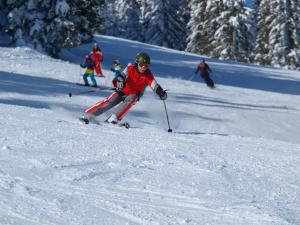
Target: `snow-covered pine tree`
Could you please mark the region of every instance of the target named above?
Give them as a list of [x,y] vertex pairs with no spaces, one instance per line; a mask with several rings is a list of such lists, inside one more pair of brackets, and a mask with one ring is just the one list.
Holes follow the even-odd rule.
[[190,19],[188,23],[189,35],[187,39],[187,44],[186,51],[192,52],[205,55],[209,55],[212,50],[212,46],[211,44],[213,40],[213,35],[209,32],[214,31],[209,29],[210,24],[213,25],[215,20],[213,19],[215,11],[211,11],[211,14],[206,14],[206,9],[209,8],[210,10],[211,1],[201,0],[193,0],[189,3],[190,11]]
[[4,0],[0,0],[0,33],[4,31],[4,28],[7,22],[7,17],[4,11],[5,3],[5,1]]
[[25,10],[23,6],[21,6],[25,3],[21,0],[19,1],[15,1],[13,0],[9,1],[3,0],[5,1],[2,1],[3,8],[2,9],[6,15],[7,17],[7,21],[4,28],[7,33],[11,36],[14,42],[21,43],[25,43],[23,39],[23,33],[21,29],[23,23],[22,18],[23,18],[25,14]]
[[270,40],[269,44],[270,44],[269,58],[271,58],[271,65],[278,66],[286,66],[294,69],[300,66],[299,61],[300,46],[299,45],[299,37],[297,33],[299,34],[299,29],[297,32],[297,24],[294,23],[297,21],[299,22],[298,18],[293,17],[295,16],[298,17],[299,13],[299,1],[297,6],[297,1],[293,1],[293,6],[296,7],[298,13],[293,13],[292,2],[289,0],[272,1],[271,6],[274,11],[274,16],[277,12],[277,17],[275,17],[271,24]]
[[180,0],[137,0],[106,0],[107,6],[105,16],[105,25],[103,32],[108,35],[116,36],[158,45],[178,49],[184,49],[185,45],[186,30],[185,25],[180,16],[178,11]]
[[107,0],[107,7],[105,11],[105,24],[103,30],[104,33],[108,35],[126,38],[128,39],[142,41],[140,21],[140,6],[136,0]]
[[291,34],[291,50],[287,57],[287,61],[291,68],[295,68],[300,69],[300,12],[300,0],[295,0],[293,1],[289,0],[287,4],[291,6],[292,19],[293,18],[291,21],[289,21],[288,25],[291,29],[290,36]]
[[180,20],[186,25],[188,24],[191,18],[191,6],[190,2],[192,1],[188,0],[180,0],[179,13]]
[[[291,45],[291,31],[288,25],[289,21],[292,16],[291,9],[287,8],[287,4],[288,0],[286,1],[271,1],[270,4],[272,15],[274,15],[272,20],[270,24],[270,28],[269,47],[268,57],[271,61],[271,65],[275,66],[286,65],[286,57],[291,48],[290,43]],[[275,18],[275,13],[278,13],[276,17]]]
[[270,5],[270,1],[268,0],[261,0],[260,2],[255,9],[255,10],[259,11],[257,13],[257,35],[255,45],[255,56],[254,60],[259,64],[266,65],[270,64],[270,59],[268,59],[269,43],[270,25],[273,18],[272,18]]
[[256,42],[255,53],[256,53],[255,60],[257,63],[265,65],[271,65],[279,67],[296,68],[300,69],[300,60],[299,55],[300,51],[299,24],[299,12],[300,4],[298,0],[294,1],[286,0],[278,0],[274,1],[268,0],[262,0],[259,7],[258,26],[258,34]]
[[116,36],[118,36],[118,30],[117,28],[119,19],[117,18],[116,14],[118,13],[118,9],[116,8],[114,4],[115,0],[106,0],[106,5],[105,9],[103,13],[105,20],[104,25],[102,28],[102,32],[107,35]]
[[181,50],[185,48],[186,30],[184,22],[180,20],[178,9],[180,5],[180,1],[176,0],[140,0],[141,12],[142,27],[142,31],[144,42]]
[[253,9],[249,10],[249,17],[250,25],[249,30],[250,32],[249,41],[251,44],[249,56],[249,62],[253,63],[255,59],[255,44],[258,32],[257,26],[258,22],[258,10],[261,0],[254,0],[252,3],[252,8]]
[[105,4],[106,6],[105,0],[69,0],[68,3],[71,7],[71,11],[70,20],[73,21],[76,27],[75,31],[72,29],[72,37],[75,33],[79,38],[80,43],[83,42],[89,41],[92,35],[96,32],[100,31],[104,24],[104,16]]
[[245,9],[243,0],[191,0],[191,19],[188,26],[191,32],[187,40],[187,46],[186,50],[193,52],[218,58],[228,59],[240,61],[249,61],[249,55],[252,46],[250,41],[251,33],[250,27],[249,12]]
[[220,14],[217,18],[217,22],[218,24],[217,29],[214,35],[214,39],[215,39],[213,43],[215,47],[211,54],[214,57],[225,59],[248,62],[249,60],[249,55],[251,48],[251,42],[249,41],[250,33],[250,23],[248,14],[246,11],[243,0],[224,0],[219,2]]
[[8,16],[7,32],[11,35],[13,40],[19,45],[32,44],[32,46],[38,49],[45,50],[53,56],[57,56],[62,46],[63,47],[74,46],[91,38],[93,32],[101,22],[99,6],[104,3],[104,0],[83,1],[59,0],[11,0],[6,1],[4,10]]

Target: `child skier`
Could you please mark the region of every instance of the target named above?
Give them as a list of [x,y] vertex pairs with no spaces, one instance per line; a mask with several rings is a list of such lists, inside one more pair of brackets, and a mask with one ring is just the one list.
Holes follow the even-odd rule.
[[135,62],[134,64],[129,64],[121,74],[117,77],[116,86],[118,87],[110,96],[103,100],[86,109],[82,117],[78,118],[83,122],[87,124],[92,117],[98,116],[115,106],[118,105],[112,113],[110,117],[105,121],[109,123],[117,124],[125,115],[129,110],[138,100],[138,99],[144,91],[147,86],[150,86],[153,91],[159,96],[161,100],[165,100],[167,98],[167,94],[165,90],[156,82],[152,73],[148,67],[150,63],[150,58],[148,54],[141,52],[136,55]]
[[119,61],[120,60],[113,60],[113,67],[111,68],[111,72],[112,70],[115,74],[114,79],[112,81],[113,86],[116,88],[117,88],[117,85],[118,77],[122,75],[122,70],[121,65]]
[[207,63],[206,65],[205,59],[202,59],[202,60],[197,67],[197,70],[195,72],[196,75],[200,70],[200,74],[202,78],[203,78],[207,86],[211,88],[214,88],[214,83],[212,79],[210,77],[209,73],[212,72],[212,71],[208,65]]
[[83,78],[85,86],[89,86],[88,79],[87,79],[89,76],[93,84],[93,87],[97,87],[97,83],[94,75],[94,70],[95,66],[94,62],[91,57],[87,56],[86,57],[85,62],[79,65],[83,68],[86,68],[86,70],[83,76]]

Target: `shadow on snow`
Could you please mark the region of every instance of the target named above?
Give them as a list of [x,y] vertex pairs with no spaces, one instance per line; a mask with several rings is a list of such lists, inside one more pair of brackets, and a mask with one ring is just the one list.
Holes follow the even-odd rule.
[[[74,96],[79,93],[85,92],[89,90],[89,88],[77,86],[72,83],[56,79],[50,78],[37,77],[28,75],[12,73],[4,72],[0,71],[0,92],[7,93],[15,93],[26,96],[27,95],[43,96],[52,97],[65,96],[66,100],[70,100],[68,93],[70,92],[74,93],[73,97]],[[42,101],[40,100],[25,99],[26,97],[18,99],[16,97],[12,98],[8,98],[4,99],[0,99],[0,103],[5,104],[13,105],[26,106],[40,109],[43,108],[48,109],[54,107],[61,107],[71,111],[76,110],[83,107],[76,105],[62,103]],[[89,95],[106,96],[108,91],[108,90],[95,89],[95,92],[89,94]]]
[[267,111],[286,110],[298,110],[295,108],[285,106],[275,105],[266,105],[260,104],[246,103],[242,103],[232,102],[221,100],[217,98],[210,97],[198,95],[188,94],[180,95],[179,94],[171,96],[175,98],[177,103],[181,103],[186,104],[186,103],[210,107],[231,108],[243,110]]

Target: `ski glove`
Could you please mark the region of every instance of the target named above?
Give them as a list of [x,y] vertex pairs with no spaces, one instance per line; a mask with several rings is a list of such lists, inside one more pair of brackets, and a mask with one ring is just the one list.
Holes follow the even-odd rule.
[[122,76],[118,76],[116,79],[116,87],[120,89],[122,89],[124,86],[124,78]]
[[166,100],[167,98],[167,92],[164,90],[162,88],[159,84],[156,90],[156,94],[157,93],[161,100]]

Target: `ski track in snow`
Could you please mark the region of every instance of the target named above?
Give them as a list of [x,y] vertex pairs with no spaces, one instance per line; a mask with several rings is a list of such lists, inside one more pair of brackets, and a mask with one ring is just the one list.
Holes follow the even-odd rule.
[[[77,94],[88,89],[72,84],[80,81],[79,73],[83,72],[77,65],[88,51],[91,45],[82,45],[75,49],[63,51],[62,58],[70,61],[56,60],[26,48],[0,48],[0,111],[1,115],[0,124],[0,224],[67,224],[198,224],[300,224],[300,218],[300,136],[299,92],[295,88],[300,82],[299,72],[281,70],[208,59],[213,71],[212,76],[218,85],[216,90],[207,89],[199,78],[188,80],[199,58],[195,55],[106,36],[97,36],[105,55],[104,70],[106,78],[97,78],[99,83],[108,88],[81,95]],[[170,92],[166,101],[173,133],[169,134],[162,102],[148,89],[142,98],[124,118],[133,128],[127,129],[108,125],[103,123],[109,113],[99,117],[90,125],[83,125],[77,119],[83,110],[112,93],[109,89],[113,75],[108,69],[111,61],[117,57],[116,53],[108,49],[118,49],[122,64],[131,61],[139,48],[149,52],[153,59],[151,67],[159,83]],[[277,79],[281,79],[286,88],[278,88]],[[75,93],[70,99],[68,92]]]

